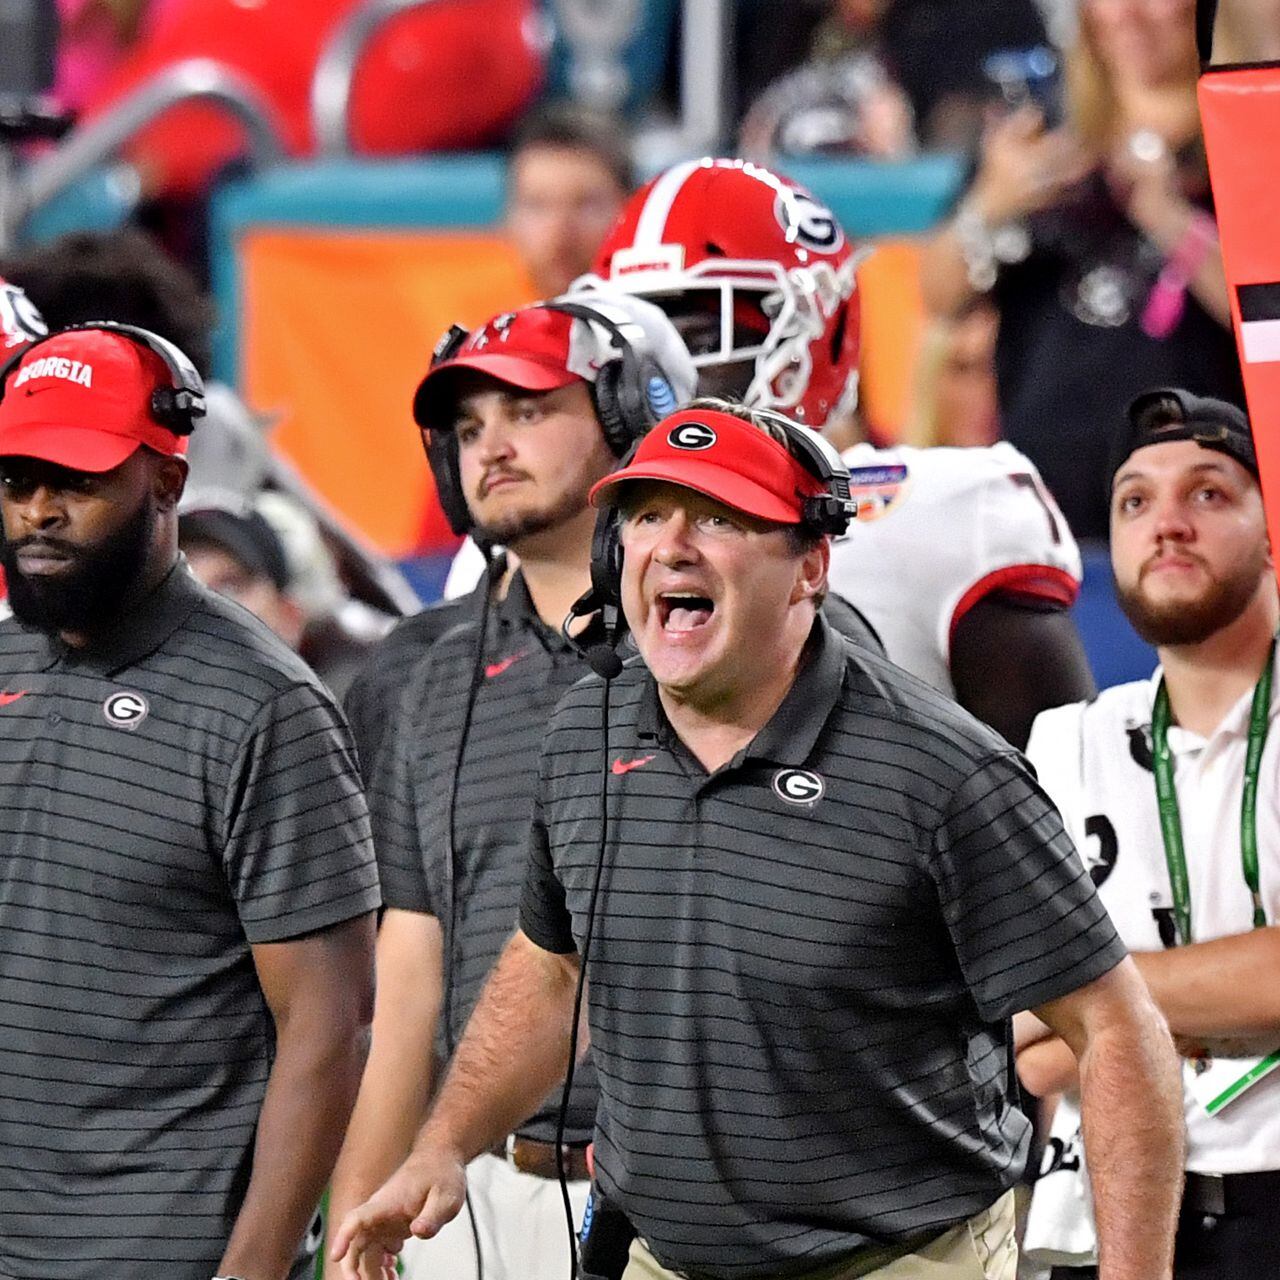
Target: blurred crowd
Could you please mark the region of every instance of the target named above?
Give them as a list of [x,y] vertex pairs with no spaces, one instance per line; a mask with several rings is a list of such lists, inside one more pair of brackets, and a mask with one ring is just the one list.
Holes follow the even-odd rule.
[[[788,158],[855,156],[894,160],[926,152],[957,151],[969,157],[968,178],[951,214],[924,244],[919,272],[925,308],[908,405],[888,427],[892,437],[918,444],[984,444],[1007,438],[1036,463],[1078,537],[1106,538],[1106,512],[1100,477],[1107,427],[1126,401],[1147,385],[1171,382],[1239,403],[1241,396],[1197,110],[1193,0],[998,0],[803,0],[780,21],[777,6],[753,1],[732,7],[732,100],[739,155],[786,167]],[[454,0],[407,8],[377,33],[355,79],[350,118],[351,146],[360,154],[395,155],[506,144],[509,154],[506,229],[529,278],[528,297],[557,294],[583,273],[636,178],[630,158],[631,121],[565,105],[534,105],[541,88],[557,76],[546,14],[529,0]],[[217,58],[252,86],[294,157],[314,152],[309,114],[312,76],[325,43],[358,6],[349,2],[310,4],[284,19],[282,6],[214,0],[64,0],[55,96],[82,121],[94,121],[160,68],[193,56]],[[203,199],[237,161],[243,142],[236,126],[207,106],[183,105],[137,135],[125,150],[143,197],[138,219],[201,276]],[[1220,22],[1219,49],[1265,56],[1277,18],[1267,0],[1243,0]]]

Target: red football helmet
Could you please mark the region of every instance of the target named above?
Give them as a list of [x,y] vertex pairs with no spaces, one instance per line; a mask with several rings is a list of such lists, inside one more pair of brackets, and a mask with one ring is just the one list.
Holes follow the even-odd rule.
[[48,331],[41,315],[22,289],[0,277],[0,365],[30,343],[47,335]]
[[856,405],[859,329],[855,269],[866,253],[853,250],[833,214],[802,188],[766,168],[745,161],[709,158],[677,165],[649,183],[630,199],[597,255],[593,274],[611,287],[647,297],[671,313],[698,301],[719,317],[718,340],[692,353],[699,368],[743,362],[750,384],[737,389],[747,404],[779,410],[815,428]]

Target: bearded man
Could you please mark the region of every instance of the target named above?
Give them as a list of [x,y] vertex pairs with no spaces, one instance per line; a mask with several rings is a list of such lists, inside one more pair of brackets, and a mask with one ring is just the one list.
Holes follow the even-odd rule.
[[250,614],[200,585],[178,552],[177,505],[187,477],[186,440],[204,410],[202,382],[186,355],[160,336],[131,326],[96,324],[36,339],[0,372],[0,551],[14,616],[0,624],[0,937],[0,1275],[7,1280],[83,1280],[119,1272],[141,1280],[297,1280],[312,1269],[317,1232],[308,1233],[357,1093],[372,1018],[374,917],[380,895],[351,735],[331,698],[308,668]]
[[[1229,404],[1166,388],[1135,399],[1112,454],[1111,550],[1120,601],[1137,632],[1158,650],[1161,665],[1150,679],[1105,690],[1097,699],[1040,713],[1027,750],[1087,862],[1102,899],[1169,1024],[1182,1055],[1189,1157],[1174,1267],[1176,1280],[1280,1274],[1280,1247],[1271,1228],[1272,1207],[1280,1193],[1280,1071],[1280,1004],[1275,977],[1280,960],[1280,818],[1276,785],[1280,740],[1270,732],[1280,706],[1273,688],[1274,641],[1280,610],[1252,437],[1243,412]],[[1032,1093],[1066,1091],[1033,1207],[1028,1247],[1059,1263],[1058,1276],[1094,1276],[1095,1248],[1075,1097],[1077,1075],[1065,1046],[1027,1015],[1020,1015],[1018,1070]]]

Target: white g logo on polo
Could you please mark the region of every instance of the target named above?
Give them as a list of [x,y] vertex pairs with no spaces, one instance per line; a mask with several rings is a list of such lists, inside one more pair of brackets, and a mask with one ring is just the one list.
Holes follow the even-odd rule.
[[812,805],[821,798],[825,791],[825,784],[819,776],[811,771],[800,769],[785,769],[777,772],[773,777],[772,784],[775,793],[785,802],[796,805]]
[[668,441],[673,447],[690,451],[699,451],[707,449],[714,445],[717,439],[715,431],[705,424],[696,422],[686,422],[673,429],[668,436]]
[[103,704],[104,717],[110,725],[132,731],[136,729],[147,716],[149,709],[148,701],[140,694],[130,691],[122,691],[110,695]]

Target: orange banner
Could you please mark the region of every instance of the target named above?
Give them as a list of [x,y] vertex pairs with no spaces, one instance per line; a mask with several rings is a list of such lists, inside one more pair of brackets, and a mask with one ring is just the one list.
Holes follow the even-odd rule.
[[[453,322],[471,325],[535,299],[514,254],[500,235],[481,232],[345,230],[330,228],[268,227],[246,232],[239,243],[242,288],[241,386],[257,410],[279,417],[272,440],[338,514],[385,554],[398,558],[447,550],[455,542],[438,507],[409,404],[437,337]],[[863,316],[862,404],[865,415],[880,438],[897,438],[910,410],[912,375],[922,324],[917,246],[903,241],[882,245],[859,271]]]
[[1280,65],[1212,69],[1201,76],[1199,99],[1232,310],[1250,416],[1260,468],[1272,546],[1280,549],[1280,235]]
[[334,231],[273,228],[246,233],[242,242],[243,313],[242,386],[254,408],[280,417],[272,439],[315,489],[347,522],[385,553],[396,557],[445,549],[455,542],[434,500],[434,490],[410,407],[414,390],[426,370],[434,342],[451,323],[475,324],[502,310],[532,300],[519,264],[501,237],[482,233]]

